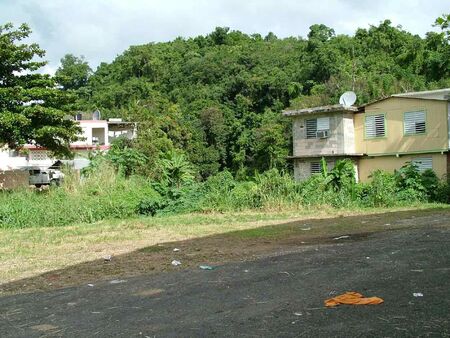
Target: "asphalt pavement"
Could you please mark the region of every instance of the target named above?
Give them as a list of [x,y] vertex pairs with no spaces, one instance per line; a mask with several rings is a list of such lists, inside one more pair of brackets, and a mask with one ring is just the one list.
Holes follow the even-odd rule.
[[[212,270],[190,269],[122,279],[89,284],[52,291],[7,296],[0,298],[0,337],[266,337],[407,337],[414,336],[437,337],[450,336],[450,229],[446,227],[433,227],[425,224],[423,229],[391,231],[373,234],[355,241],[343,238],[332,244],[315,245],[290,254],[271,254],[250,262],[228,263]],[[385,299],[382,305],[324,307],[324,300],[347,291],[356,291],[368,296],[377,296]]]

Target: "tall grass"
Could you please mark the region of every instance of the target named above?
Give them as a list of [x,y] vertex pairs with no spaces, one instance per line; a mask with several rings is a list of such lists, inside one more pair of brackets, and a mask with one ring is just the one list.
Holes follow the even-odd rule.
[[152,182],[142,176],[133,176],[125,177],[105,161],[99,169],[88,171],[87,176],[81,178],[74,172],[67,172],[64,184],[60,187],[55,187],[41,191],[29,189],[9,192],[0,192],[0,228],[21,227],[60,226],[84,222],[89,223],[110,218],[124,218],[140,215],[158,215],[194,212],[230,212],[248,210],[277,211],[306,209],[355,208],[391,207],[408,206],[429,201],[449,203],[450,188],[446,181],[440,181],[430,173],[426,175],[417,174],[409,168],[395,174],[378,171],[374,173],[369,183],[356,183],[343,174],[341,179],[335,175],[318,174],[303,182],[296,182],[291,175],[274,169],[265,172],[245,181],[237,181],[230,172],[224,171],[210,178],[205,182],[194,182],[190,180],[181,185],[164,182]]
[[12,227],[59,226],[82,222],[90,223],[107,218],[120,218],[136,215],[140,201],[150,196],[155,198],[159,195],[152,189],[149,181],[141,177],[135,176],[127,179],[117,174],[113,168],[107,166],[81,179],[73,172],[66,173],[65,181],[62,187],[46,189],[41,191],[33,189],[24,189],[16,191],[0,191],[0,228]]

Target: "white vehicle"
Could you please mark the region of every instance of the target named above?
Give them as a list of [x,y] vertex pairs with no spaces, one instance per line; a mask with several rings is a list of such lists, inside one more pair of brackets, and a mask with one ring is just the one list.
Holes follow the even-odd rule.
[[29,168],[29,184],[35,186],[39,188],[45,185],[55,185],[59,186],[63,180],[64,175],[61,171],[53,169],[42,169],[38,167]]

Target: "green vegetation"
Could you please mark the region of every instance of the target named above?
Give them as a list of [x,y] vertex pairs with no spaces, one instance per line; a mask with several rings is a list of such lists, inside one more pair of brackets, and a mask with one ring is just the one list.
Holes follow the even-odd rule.
[[36,71],[47,63],[35,60],[43,57],[45,53],[37,44],[30,44],[18,43],[28,37],[31,32],[30,28],[24,24],[14,31],[12,24],[0,25],[0,147],[7,145],[12,149],[18,148],[24,144],[35,142],[59,155],[70,156],[69,143],[77,140],[77,135],[81,129],[71,120],[66,119],[66,115],[70,112],[76,96],[68,92],[64,92],[55,88],[56,84],[55,79],[50,76],[36,73]]
[[[69,54],[64,57],[55,77],[24,72],[38,70],[44,63],[34,61],[33,57],[45,55],[37,45],[16,44],[31,33],[25,24],[15,31],[11,25],[0,26],[0,145],[7,142],[12,148],[33,140],[53,151],[67,154],[67,144],[74,139],[78,129],[71,121],[64,119],[65,112],[101,110],[103,117],[118,117],[138,122],[138,138],[134,140],[119,139],[107,154],[91,153],[91,165],[82,172],[81,180],[73,173],[68,173],[64,187],[40,191],[25,190],[0,193],[0,228],[55,226],[135,216],[258,210],[266,211],[336,209],[404,206],[427,202],[449,202],[450,190],[448,182],[440,181],[433,172],[420,173],[410,164],[393,174],[375,171],[369,184],[356,183],[352,163],[342,160],[329,172],[324,165],[321,173],[303,182],[294,182],[286,158],[291,148],[291,123],[279,113],[288,106],[297,107],[336,103],[342,91],[354,89],[360,104],[396,92],[450,87],[450,48],[448,16],[443,16],[434,23],[441,28],[441,33],[429,32],[424,39],[393,26],[389,20],[367,29],[358,29],[353,36],[336,35],[333,29],[321,24],[311,26],[307,38],[295,37],[280,39],[271,33],[264,37],[258,34],[250,35],[220,27],[208,35],[131,47],[109,64],[103,62],[93,74],[87,61]],[[54,88],[56,80],[62,89]]]
[[83,222],[90,223],[107,218],[124,218],[136,215],[138,204],[144,199],[157,195],[146,178],[135,176],[126,179],[116,174],[112,168],[105,164],[101,169],[85,177],[80,181],[78,176],[74,173],[68,173],[63,187],[39,191],[25,189],[17,191],[1,191],[0,196],[0,227],[25,227],[60,226]]
[[[126,120],[138,122],[138,138],[131,146],[146,156],[145,176],[158,177],[156,163],[170,151],[183,153],[192,166],[198,179],[203,180],[226,169],[239,180],[270,169],[291,170],[286,158],[291,149],[291,122],[281,116],[281,111],[289,107],[303,107],[335,103],[344,91],[353,89],[357,94],[359,105],[394,93],[450,87],[450,51],[447,15],[436,20],[435,25],[441,28],[441,33],[430,32],[423,38],[393,26],[389,20],[367,29],[358,29],[353,36],[337,35],[332,28],[319,24],[311,26],[307,37],[279,38],[271,33],[264,37],[258,34],[250,35],[220,27],[207,35],[187,39],[179,38],[169,42],[132,46],[110,63],[102,63],[88,79],[86,85],[76,89],[79,108],[86,111],[100,109],[104,117],[121,117]],[[76,60],[77,72],[65,57],[58,74],[73,74],[74,82],[81,83],[78,78],[89,75],[82,59]]]
[[353,163],[346,160],[337,163],[334,169],[328,171],[323,168],[322,172],[303,182],[295,182],[290,174],[273,169],[243,181],[236,180],[229,171],[224,171],[208,178],[205,182],[194,181],[189,164],[181,155],[174,154],[159,163],[160,179],[152,181],[140,175],[131,175],[126,177],[120,166],[115,170],[112,159],[116,156],[109,153],[105,155],[98,155],[80,180],[74,173],[68,173],[63,188],[52,187],[48,190],[40,191],[27,190],[0,193],[0,228],[12,228],[58,226],[84,222],[89,223],[105,219],[174,214],[249,211],[299,211],[316,210],[382,208],[409,206],[429,202],[437,202],[448,203],[450,187],[447,182],[439,180],[431,170],[420,174],[411,162],[393,174],[380,171],[374,172],[371,183],[355,183]]
[[88,79],[91,74],[92,76],[92,70],[83,56],[77,57],[71,54],[66,54],[61,60],[61,67],[57,71],[55,75],[56,81],[62,86],[64,90],[76,90],[87,85]]

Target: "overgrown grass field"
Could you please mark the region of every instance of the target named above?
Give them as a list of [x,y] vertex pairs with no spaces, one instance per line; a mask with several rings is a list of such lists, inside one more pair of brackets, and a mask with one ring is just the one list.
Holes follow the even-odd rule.
[[[432,171],[420,173],[409,164],[394,174],[378,171],[374,172],[370,183],[355,183],[354,178],[353,167],[350,162],[342,161],[331,171],[318,174],[303,182],[296,182],[290,174],[273,169],[244,180],[237,180],[226,170],[201,182],[192,180],[190,176],[182,173],[180,168],[166,174],[158,181],[139,175],[126,176],[105,161],[101,167],[87,172],[81,178],[73,172],[67,172],[63,186],[43,190],[25,189],[0,193],[0,228],[52,227],[94,222],[107,219],[124,219],[132,217],[162,216],[170,214],[234,212],[250,211],[275,212],[308,212],[316,210],[327,210],[408,207],[425,203],[449,203],[450,194],[448,182],[438,179]],[[173,163],[168,165],[173,169]]]

